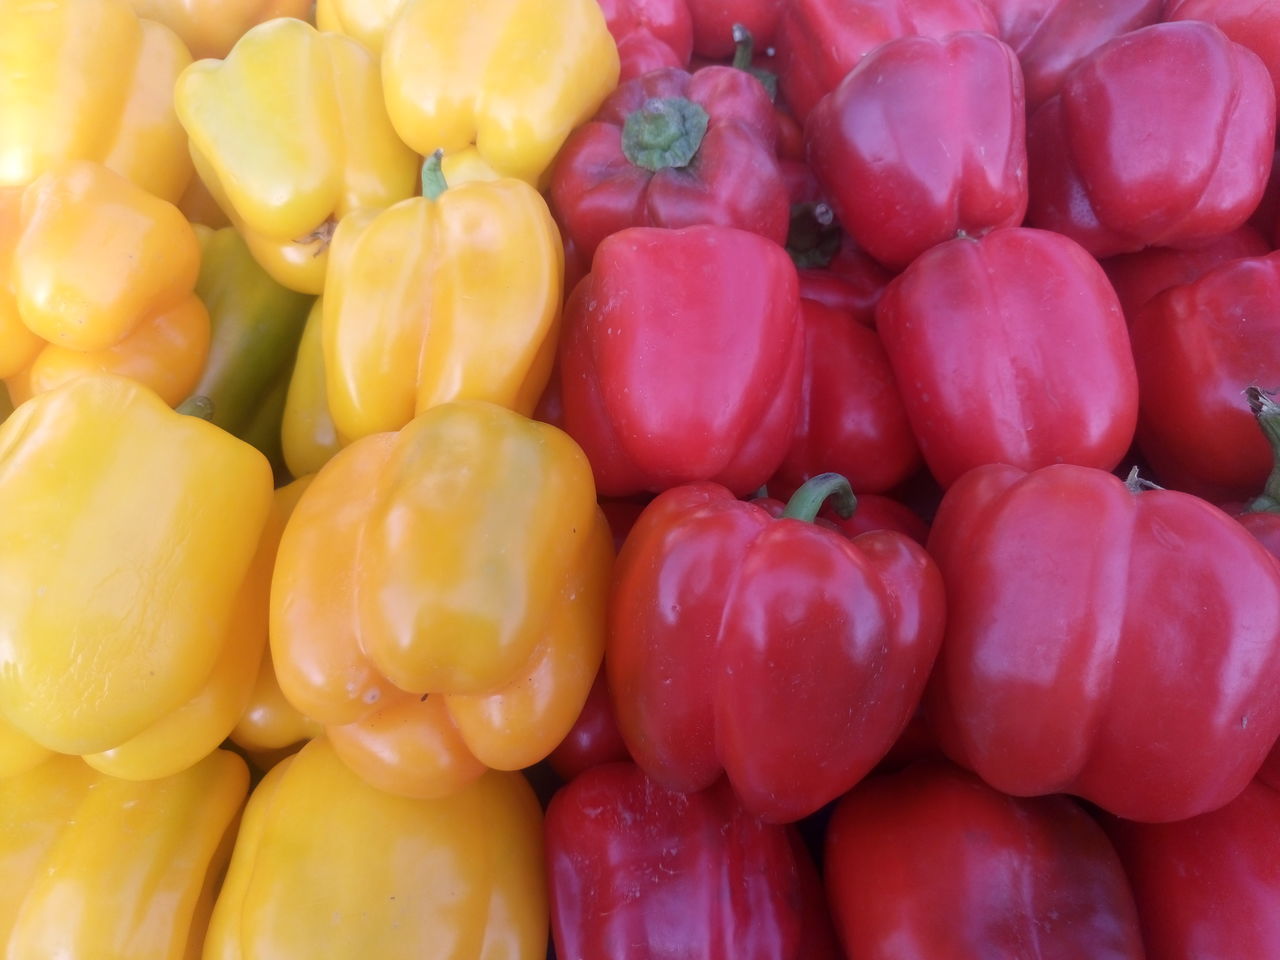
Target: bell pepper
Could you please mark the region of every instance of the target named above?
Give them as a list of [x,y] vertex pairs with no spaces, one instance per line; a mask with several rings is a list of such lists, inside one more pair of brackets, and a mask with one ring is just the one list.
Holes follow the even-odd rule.
[[1195,246],[1229,232],[1244,224],[1262,197],[1275,146],[1275,97],[1270,76],[1255,53],[1229,40],[1217,27],[1196,20],[1154,24],[1112,39],[1081,60],[1065,80],[1059,93],[1042,105],[1027,122],[1030,196],[1027,224],[1066,234],[1098,257],[1136,251],[1148,246]]
[[692,18],[694,51],[701,57],[711,59],[729,58],[735,54],[735,27],[745,28],[761,47],[768,47],[773,41],[776,27],[785,3],[781,0],[686,0]]
[[832,913],[846,956],[867,960],[988,960],[995,957],[1052,957],[1056,960],[1146,960],[1136,906],[1119,859],[1102,829],[1068,797],[1021,799],[1004,796],[968,774],[942,763],[923,763],[894,775],[870,778],[838,803],[825,836],[825,872]]
[[263,650],[270,554],[258,548],[270,515],[272,480],[267,462],[257,451],[208,423],[170,410],[155,394],[124,378],[100,375],[82,377],[23,403],[0,429],[0,500],[23,508],[0,512],[0,634],[8,638],[0,655],[0,717],[45,749],[84,756],[106,773],[138,779],[167,775],[199,761],[226,737],[242,710]]
[[42,176],[23,191],[8,258],[0,248],[0,275],[8,281],[11,308],[0,307],[0,359],[0,375],[7,376],[19,402],[85,373],[99,371],[131,377],[156,391],[170,406],[182,402],[196,382],[208,354],[210,333],[208,312],[194,292],[200,261],[200,246],[192,228],[175,206],[157,198],[100,164],[83,160]]
[[288,387],[281,428],[281,446],[284,461],[292,476],[301,477],[317,472],[341,447],[328,405],[322,341],[323,297],[315,300],[306,320]]
[[406,200],[383,211],[362,211],[346,219],[335,232],[325,293],[322,334],[328,406],[340,438],[349,441],[375,433],[398,430],[429,407],[456,400],[483,400],[530,415],[546,384],[554,356],[562,303],[563,250],[557,228],[540,193],[517,179],[447,183],[437,153],[424,164],[424,196]]
[[773,108],[761,84],[745,70],[715,66],[692,73],[673,68],[652,72],[621,85],[604,103],[594,119],[571,134],[552,169],[550,198],[568,237],[588,259],[605,237],[628,227],[645,226],[675,228],[710,223],[750,230],[783,245],[789,225],[789,199],[776,162],[777,126]]
[[932,527],[929,546],[946,580],[948,604],[946,634],[929,694],[928,710],[944,751],[998,789],[1018,797],[1063,792],[1079,795],[1115,815],[1150,823],[1183,819],[1220,807],[1240,792],[1261,766],[1280,730],[1280,569],[1271,556],[1234,519],[1203,500],[1083,466],[1060,464],[1029,472],[1004,464],[973,469],[947,491]]
[[204,960],[270,957],[274,960],[348,960],[359,955],[388,960],[500,957],[512,960],[543,960],[547,941],[547,914],[540,807],[531,789],[520,775],[491,772],[447,799],[427,800],[396,797],[369,787],[347,769],[326,740],[320,738],[272,768],[251,795],[205,941]]
[[386,108],[400,138],[424,157],[439,149],[448,154],[473,146],[497,173],[538,185],[570,131],[588,119],[617,83],[620,68],[617,49],[596,0],[474,0],[464,5],[434,0],[406,0],[385,36],[381,62]]
[[74,757],[56,756],[24,775],[0,780],[0,861],[4,866],[4,883],[0,885],[0,948],[8,958],[70,957],[100,960],[188,960],[199,957],[216,886],[229,858],[239,812],[248,791],[248,770],[239,756],[219,749],[182,773],[146,782],[130,782],[99,774]]
[[997,35],[996,20],[984,0],[791,0],[783,5],[776,29],[777,68],[780,94],[801,124],[823,96],[835,88],[861,60],[879,46],[897,38],[917,35],[938,38],[960,31],[980,31]]
[[1142,399],[1137,440],[1160,482],[1213,500],[1249,497],[1262,487],[1272,463],[1270,450],[1252,415],[1243,391],[1250,385],[1280,386],[1275,380],[1280,364],[1280,253],[1235,260],[1212,269],[1189,284],[1172,287],[1152,299],[1136,313],[1131,334]]
[[944,488],[969,469],[987,463],[1007,463],[1030,469],[1062,461],[1111,470],[1121,461],[1131,444],[1137,419],[1138,384],[1121,309],[1101,267],[1074,241],[1045,231],[1009,227],[976,239],[954,239],[925,253],[888,286],[877,307],[877,328],[894,371],[908,415],[931,473]]
[[441,796],[480,776],[486,767],[517,770],[543,759],[567,733],[582,707],[603,654],[605,605],[613,553],[607,522],[598,509],[587,460],[564,433],[492,404],[472,401],[433,406],[396,434],[373,434],[345,448],[322,468],[296,506],[279,548],[272,588],[271,651],[281,689],[293,706],[325,726],[338,754],[366,779],[383,790],[408,796]]
[[190,65],[177,80],[174,97],[178,115],[190,138],[191,153],[201,179],[242,234],[255,258],[277,282],[295,291],[319,295],[323,288],[329,241],[339,220],[358,207],[382,208],[412,195],[416,186],[417,156],[397,138],[384,109],[377,59],[357,42],[340,34],[322,33],[301,20],[283,18],[260,24],[243,35],[225,60],[206,60]]
[[1252,3],[1248,0],[1166,0],[1161,18],[1168,21],[1196,20],[1211,23],[1223,31],[1229,39],[1248,48],[1258,55],[1271,76],[1278,102],[1280,101],[1280,12],[1271,4]]
[[224,58],[242,35],[255,25],[271,19],[286,17],[305,19],[309,16],[312,4],[309,0],[128,0],[138,16],[162,23],[174,31],[184,42],[194,59]]
[[852,513],[853,498],[845,479],[825,473],[799,489],[780,518],[712,483],[691,484],[664,492],[645,509],[619,555],[611,602],[606,663],[620,730],[635,762],[661,785],[686,792],[705,789],[724,773],[748,811],[772,823],[799,820],[844,793],[873,768],[905,727],[920,697],[942,636],[943,588],[937,569],[919,544],[895,532],[878,531],[850,539],[813,521],[827,495],[839,495],[843,514]]
[[693,47],[693,26],[687,0],[599,0],[599,6],[604,14],[607,26],[616,43],[620,62],[619,82],[625,82],[653,70],[669,67],[684,68],[690,63]]
[[172,92],[176,77],[191,63],[191,54],[167,26],[137,17],[127,0],[67,0],[53,4],[39,0],[4,0],[0,5],[0,75],[6,79],[0,87],[0,186],[25,186],[44,174],[78,160],[96,160],[161,199],[176,203],[193,175],[185,137],[174,111]]
[[871,256],[892,269],[902,269],[931,246],[960,235],[979,235],[995,228],[1020,225],[1028,205],[1023,82],[1016,54],[999,39],[979,32],[962,32],[940,39],[916,36],[892,40],[868,54],[810,114],[805,130],[809,161],[845,231]]
[[794,268],[782,247],[752,233],[722,226],[699,226],[676,230],[636,227],[611,235],[598,246],[590,274],[576,286],[567,303],[560,347],[560,381],[566,429],[588,454],[601,495],[624,496],[700,480],[712,480],[744,495],[768,480],[785,455],[797,416],[804,347]]
[[357,40],[376,55],[380,54],[386,32],[393,18],[403,5],[404,0],[315,0],[315,24],[320,31],[345,34]]
[[[1273,394],[1252,385],[1244,391],[1246,400],[1269,447],[1272,465],[1265,484],[1256,497],[1244,502],[1223,505],[1272,555],[1280,559],[1280,406],[1273,398]],[[1265,769],[1273,767],[1276,773],[1275,784],[1280,788],[1280,750],[1273,750]]]
[[548,808],[545,826],[553,940],[558,956],[583,960],[725,960],[748,957],[758,960],[832,960],[839,956],[816,871],[794,828],[764,823],[746,811],[723,780],[702,792],[685,795],[661,788],[630,763],[613,763],[588,770],[555,794]]

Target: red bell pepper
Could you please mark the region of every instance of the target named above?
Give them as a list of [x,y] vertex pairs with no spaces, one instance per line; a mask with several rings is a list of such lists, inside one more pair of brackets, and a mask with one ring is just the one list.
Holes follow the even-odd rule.
[[[1267,393],[1254,385],[1245,390],[1246,399],[1271,451],[1272,467],[1260,495],[1246,502],[1223,505],[1264,547],[1273,556],[1280,560],[1280,405]],[[1280,774],[1280,750],[1276,750],[1268,763]],[[1280,788],[1280,778],[1275,782]]]
[[622,84],[609,96],[593,120],[573,132],[558,156],[551,177],[551,202],[566,234],[589,259],[602,239],[627,227],[646,226],[677,228],[709,223],[751,230],[780,244],[785,243],[789,213],[787,194],[776,161],[777,124],[772,104],[759,81],[748,72],[728,67],[709,67],[692,74],[676,69],[659,70]]
[[1272,160],[1275,136],[1275,92],[1261,59],[1208,23],[1186,21],[1154,24],[1108,41],[1078,63],[1064,82],[1059,94],[1045,102],[1029,120],[1030,203],[1027,223],[1071,236],[1100,258],[1149,246],[1194,246],[1229,232],[1244,224],[1261,199]]
[[622,83],[655,69],[687,66],[692,55],[693,41],[693,25],[686,0],[597,0],[617,46],[621,65],[619,82]]
[[1159,22],[1163,0],[984,0],[996,16],[1000,37],[1016,51],[1024,74],[1028,111],[1033,110],[1059,90],[1065,76],[1076,63],[1106,41],[1123,34]]
[[1056,960],[1146,960],[1134,900],[1118,858],[1101,827],[1067,797],[1020,799],[1007,797],[949,765],[923,763],[896,774],[868,779],[838,803],[826,836],[825,870],[832,913],[846,956],[860,960],[992,960],[996,958],[1042,958]]
[[650,781],[633,764],[615,763],[589,769],[555,794],[546,812],[545,831],[553,939],[558,956],[575,960],[834,960],[839,956],[815,869],[794,828],[764,823],[746,812],[723,780],[704,791],[688,795],[672,792]]
[[703,790],[725,773],[748,811],[774,823],[800,819],[839,796],[870,771],[903,730],[917,704],[940,640],[944,604],[941,582],[931,559],[913,540],[886,530],[851,539],[812,521],[825,495],[842,487],[849,501],[847,481],[829,474],[814,479],[796,494],[782,519],[712,483],[691,484],[662,494],[645,509],[620,553],[612,592],[606,666],[622,734],[633,757],[650,776],[671,789]]
[[804,350],[795,268],[783,248],[753,233],[726,227],[701,226],[677,230],[633,228],[609,236],[597,249],[591,273],[577,285],[566,306],[560,348],[560,380],[565,428],[589,456],[601,496],[627,496],[647,490],[655,492],[696,480],[715,480],[741,495],[755,490],[773,474],[787,452],[798,409]]
[[891,268],[901,269],[930,247],[960,234],[977,235],[994,228],[1019,225],[1027,208],[1027,168],[1023,82],[1017,58],[1008,45],[985,33],[963,32],[943,38],[907,37],[891,41],[869,53],[809,115],[805,130],[809,160],[842,226],[867,253]]
[[[856,509],[845,518],[832,509],[829,503],[824,503],[814,522],[840,533],[851,540],[858,535],[878,530],[890,530],[901,534],[924,546],[928,535],[928,525],[906,505],[890,497],[873,494],[857,494]],[[782,518],[787,506],[787,502],[771,495],[751,499],[753,504],[762,508],[774,519]],[[795,491],[786,491],[788,497]]]
[[1024,228],[1008,228],[977,239],[955,239],[928,251],[890,284],[877,307],[877,328],[893,367],[906,409],[928,466],[941,485],[948,486],[969,469],[987,463],[1009,463],[1028,469],[1062,461],[1110,469],[1123,458],[1132,440],[1138,408],[1137,382],[1122,312],[1102,269],[1078,244],[1060,235]]
[[738,24],[750,32],[759,46],[766,47],[773,42],[776,26],[784,4],[783,0],[686,0],[693,20],[695,53],[704,58],[717,59],[729,57],[735,53],[734,27]]
[[1267,443],[1257,426],[1243,392],[1251,384],[1273,389],[1280,385],[1280,253],[1235,260],[1207,272],[1194,282],[1165,290],[1139,310],[1130,331],[1140,384],[1141,408],[1137,440],[1160,483],[1218,501],[1250,497],[1262,487],[1273,460]]
[[981,0],[792,0],[785,4],[777,25],[776,44],[780,95],[802,123],[821,98],[836,87],[861,59],[880,45],[897,38],[916,35],[939,37],[958,31],[974,30],[997,34],[997,26],[993,14]]
[[1280,956],[1280,791],[1257,780],[1223,808],[1179,823],[1141,824],[1108,818],[1104,823],[1126,868],[1138,906],[1149,960],[1258,960]]
[[933,523],[929,544],[946,580],[948,611],[946,636],[928,695],[929,715],[945,752],[998,789],[1020,796],[1065,792],[1080,795],[1118,816],[1155,823],[1186,818],[1223,806],[1255,775],[1280,731],[1280,566],[1234,519],[1203,500],[1081,466],[1055,465],[1028,473],[1010,465],[991,465],[971,471],[948,490]]
[[1260,57],[1272,78],[1278,102],[1280,102],[1280,8],[1276,4],[1251,0],[1166,0],[1163,18],[1168,21],[1197,20],[1211,23],[1219,28],[1232,40],[1250,49]]

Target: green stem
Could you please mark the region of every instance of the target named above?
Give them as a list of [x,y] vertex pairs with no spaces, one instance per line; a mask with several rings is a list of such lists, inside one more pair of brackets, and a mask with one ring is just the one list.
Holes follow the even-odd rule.
[[1271,448],[1273,461],[1272,469],[1266,481],[1263,492],[1248,505],[1245,512],[1265,512],[1280,513],[1280,405],[1275,402],[1271,396],[1256,386],[1251,386],[1245,389],[1245,396],[1254,415]]
[[777,101],[777,77],[773,72],[753,66],[754,52],[754,39],[749,29],[742,24],[736,22],[732,28],[732,35],[735,45],[735,50],[731,65],[733,68],[746,71],[759,80],[764,87],[772,103]]
[[825,203],[801,203],[792,205],[786,248],[797,268],[804,269],[822,268],[829,265],[841,247],[842,232],[834,217],[832,209]]
[[703,106],[684,98],[651,98],[639,109],[631,113],[625,121],[622,133],[622,150],[628,161],[634,165],[655,172],[667,168],[683,168],[691,163],[700,147],[709,123],[709,117]]
[[214,414],[214,406],[212,400],[207,396],[199,394],[194,394],[182,402],[176,409],[177,413],[196,417],[211,422]]
[[449,188],[443,173],[442,166],[444,151],[441,149],[437,149],[424,159],[421,175],[422,196],[431,200],[435,200]]
[[840,474],[829,472],[814,476],[804,483],[790,498],[781,516],[813,523],[825,500],[834,497],[833,508],[841,518],[846,519],[853,515],[856,505],[856,500],[849,481]]

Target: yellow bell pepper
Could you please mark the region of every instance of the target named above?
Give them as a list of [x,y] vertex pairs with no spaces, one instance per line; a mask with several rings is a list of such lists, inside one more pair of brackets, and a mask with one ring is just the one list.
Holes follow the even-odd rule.
[[319,30],[340,33],[353,37],[377,55],[381,52],[384,36],[392,19],[403,4],[404,0],[316,0],[315,11],[315,21]]
[[253,26],[274,18],[289,17],[304,19],[309,15],[312,0],[129,0],[138,16],[160,22],[174,31],[184,42],[195,59],[225,57],[239,38]]
[[297,505],[280,544],[272,586],[270,644],[280,688],[295,707],[325,726],[340,755],[368,781],[389,792],[420,797],[443,796],[479,776],[486,767],[513,770],[538,762],[559,744],[578,716],[603,655],[606,599],[613,556],[612,537],[596,501],[591,469],[580,449],[563,432],[492,404],[470,401],[433,406],[398,433],[375,434],[347,446],[321,469]]
[[323,301],[322,297],[316,299],[306,321],[288,388],[281,429],[281,442],[285,464],[293,476],[300,477],[317,472],[341,447],[328,406],[322,342]]
[[88,960],[196,960],[200,955],[218,881],[230,857],[236,819],[248,791],[248,771],[242,759],[226,751],[218,751],[178,775],[142,783],[114,779],[96,772],[74,757],[56,756],[25,774],[0,781],[0,952],[5,958]]
[[[200,264],[200,247],[195,232],[176,207],[153,196],[102,165],[89,161],[80,161],[42,176],[24,190],[7,252],[0,239],[0,276],[11,298],[0,297],[0,376],[15,378],[18,402],[88,372],[108,372],[130,377],[157,391],[171,406],[181,402],[198,382],[210,346],[209,314],[194,292]],[[12,219],[11,200],[0,200],[0,221]]]
[[340,438],[347,441],[374,433],[397,430],[429,407],[454,400],[485,400],[530,415],[547,383],[555,351],[563,283],[563,245],[543,196],[526,183],[513,179],[446,185],[437,153],[424,164],[424,196],[405,200],[383,211],[360,211],[344,220],[334,235],[325,298],[323,345],[329,409]]
[[387,110],[399,136],[423,156],[441,148],[448,154],[475,145],[486,161],[501,174],[539,184],[570,131],[590,118],[619,81],[619,56],[596,0],[407,0],[385,34],[382,55],[382,74]]
[[117,376],[85,376],[22,404],[0,428],[0,502],[11,506],[0,513],[0,706],[0,719],[43,749],[84,756],[103,772],[138,780],[167,775],[197,762],[224,740],[242,713],[261,660],[274,544],[268,523],[272,499],[271,469],[259,452],[205,421],[178,414],[145,387]]
[[177,203],[193,173],[185,136],[174,112],[173,91],[176,78],[191,62],[191,55],[174,31],[158,23],[139,19],[126,0],[0,0],[0,179],[0,186],[23,186],[69,161],[95,159],[158,197]]
[[205,944],[204,960],[349,960],[358,956],[388,960],[541,960],[546,954],[548,911],[543,859],[542,814],[532,790],[519,774],[489,773],[449,799],[419,800],[391,796],[367,786],[345,768],[327,742],[319,738],[273,768],[250,796],[227,875],[214,909]]
[[418,157],[396,137],[384,109],[377,60],[355,40],[336,34],[321,33],[303,21],[285,18],[266,22],[244,33],[225,60],[196,61],[178,78],[175,95],[177,113],[190,138],[191,153],[202,181],[244,236],[257,261],[281,284],[299,292],[318,294],[322,292],[329,240],[338,222],[355,208],[388,206],[415,193]]

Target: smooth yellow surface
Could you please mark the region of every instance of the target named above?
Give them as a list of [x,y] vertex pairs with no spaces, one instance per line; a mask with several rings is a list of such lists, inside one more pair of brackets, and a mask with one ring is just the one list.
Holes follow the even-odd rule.
[[307,18],[311,5],[310,0],[129,0],[137,15],[162,23],[176,33],[186,45],[194,59],[225,57],[239,37],[253,26],[277,17]]
[[84,159],[99,161],[160,198],[177,203],[193,173],[184,133],[173,108],[174,81],[191,62],[191,55],[176,34],[161,24],[138,18],[126,0],[0,0],[0,167],[0,186],[23,186],[65,162]]
[[0,188],[0,379],[13,377],[29,365],[43,345],[43,341],[23,323],[17,302],[7,280],[11,271],[13,254],[21,229],[21,209],[23,188]]
[[396,797],[367,786],[340,761],[327,741],[319,738],[273,768],[251,796],[227,876],[209,928],[203,960],[349,960],[362,957],[393,960],[536,960],[545,957],[548,921],[540,806],[526,781],[517,774],[488,773],[450,797],[431,801]]
[[315,7],[315,21],[318,29],[346,34],[354,38],[376,54],[381,52],[384,36],[394,16],[404,4],[404,0],[317,0]]
[[287,393],[282,423],[282,448],[285,462],[292,476],[301,477],[315,473],[342,448],[329,410],[326,388],[322,340],[323,297],[315,301],[308,316],[299,345]]
[[441,148],[448,154],[474,144],[489,164],[500,173],[538,185],[570,131],[591,117],[619,79],[619,55],[596,0],[407,0],[386,33],[382,53],[382,73],[387,109],[398,135],[423,156]]

